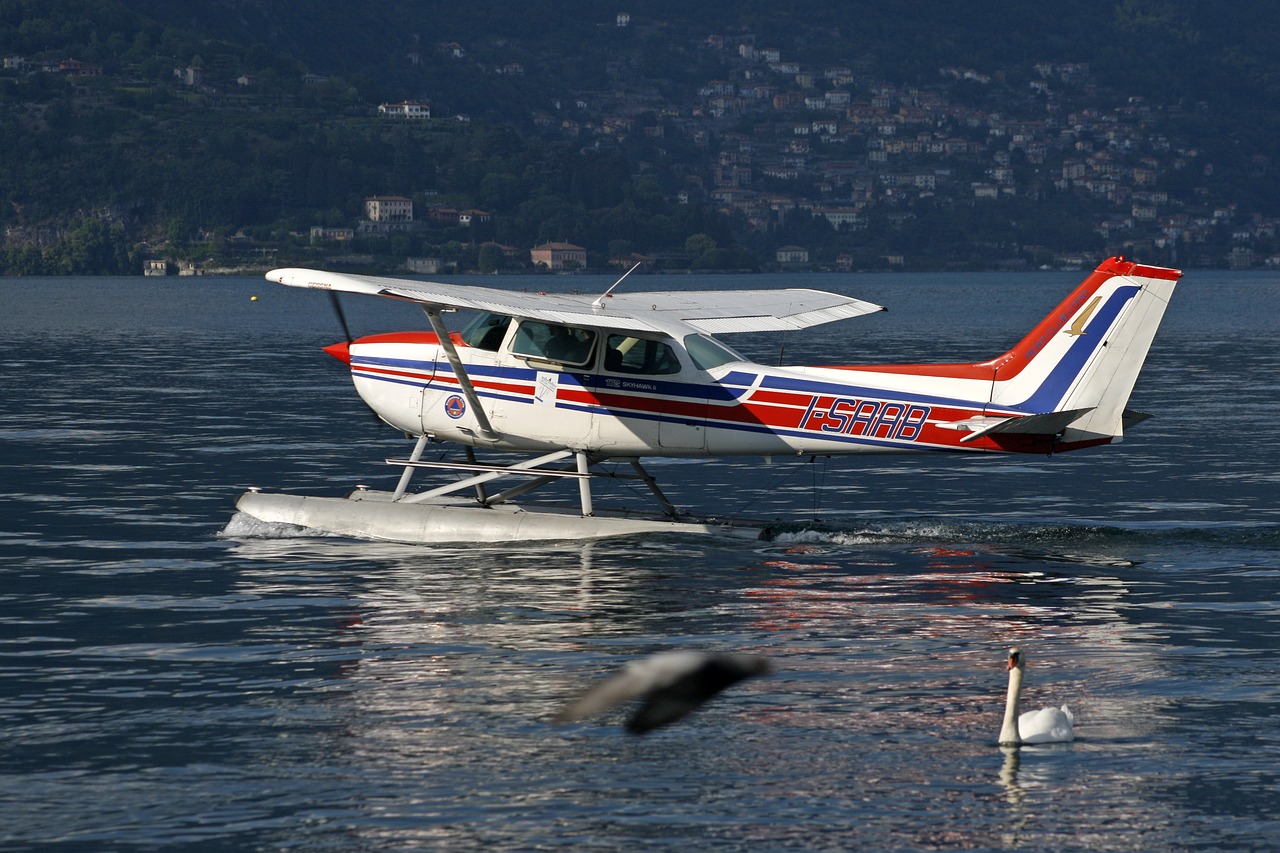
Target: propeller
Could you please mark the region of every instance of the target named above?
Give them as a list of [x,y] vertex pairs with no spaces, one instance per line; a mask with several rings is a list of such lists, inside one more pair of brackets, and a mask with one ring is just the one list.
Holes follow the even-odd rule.
[[[337,292],[329,289],[328,294],[334,311],[338,319],[345,338],[344,343],[331,345],[323,348],[328,354],[350,365],[350,345],[354,340]],[[376,410],[361,398],[369,412],[377,423],[382,424],[383,420]]]
[[332,306],[344,333],[346,342],[350,344],[354,339],[352,335],[339,298],[336,291],[332,290],[328,290],[328,294],[330,298]]

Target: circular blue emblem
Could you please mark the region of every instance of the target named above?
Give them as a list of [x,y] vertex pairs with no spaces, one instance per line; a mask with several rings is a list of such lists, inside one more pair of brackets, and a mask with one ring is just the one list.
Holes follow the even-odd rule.
[[458,419],[464,415],[466,410],[466,404],[464,399],[458,395],[452,395],[444,401],[444,410],[448,416],[454,419]]

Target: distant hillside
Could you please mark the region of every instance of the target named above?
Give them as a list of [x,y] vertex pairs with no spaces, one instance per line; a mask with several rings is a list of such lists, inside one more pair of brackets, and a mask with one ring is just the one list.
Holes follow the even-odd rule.
[[[1231,3],[1190,0],[1084,0],[1065,6],[1007,0],[957,4],[954,0],[901,0],[892,4],[806,0],[783,3],[750,0],[734,3],[652,0],[608,6],[586,0],[464,3],[414,0],[362,0],[341,4],[319,4],[305,0],[138,0],[127,5],[157,22],[245,45],[261,44],[297,57],[313,71],[346,75],[369,74],[386,83],[389,98],[420,96],[424,87],[436,87],[461,110],[483,113],[482,97],[502,93],[471,90],[451,74],[436,82],[425,70],[448,67],[436,46],[455,42],[464,48],[469,62],[491,66],[519,60],[540,86],[560,84],[545,93],[553,98],[598,83],[605,64],[620,60],[674,79],[696,79],[703,69],[687,47],[707,36],[746,37],[812,63],[870,63],[887,79],[916,84],[934,79],[939,67],[958,64],[990,74],[1033,61],[1088,63],[1100,85],[1154,98],[1204,99],[1223,111],[1252,110],[1256,117],[1280,108],[1280,52],[1275,50],[1274,6],[1259,0]],[[619,11],[630,15],[631,33],[620,33],[615,23]],[[405,58],[417,52],[422,60],[419,73],[410,72]],[[531,96],[536,87],[530,80],[524,87]]]
[[[423,0],[355,0],[340,4],[295,0],[0,0],[0,49],[9,52],[70,51],[101,60],[134,47],[139,38],[178,61],[189,59],[176,53],[196,40],[221,41],[294,57],[315,73],[372,77],[390,99],[430,95],[476,115],[485,114],[491,97],[509,109],[519,93],[531,107],[600,82],[605,65],[613,61],[632,65],[645,76],[694,81],[707,69],[688,47],[707,36],[746,37],[812,63],[870,63],[886,79],[916,84],[933,79],[939,67],[958,64],[990,74],[1035,61],[1089,63],[1099,85],[1159,99],[1205,100],[1228,115],[1249,109],[1271,131],[1280,102],[1280,53],[1275,50],[1274,6],[1260,0],[1231,3],[1189,0],[1082,0],[1067,7],[1007,0],[962,4],[947,0],[900,0],[894,3],[748,0],[736,3],[647,0],[610,7],[586,0],[464,3]],[[453,42],[465,49],[467,65],[524,64],[524,81],[489,81],[447,71],[456,66],[438,47]],[[630,15],[631,27],[625,34],[615,24],[619,11]]]
[[[814,268],[901,268],[1072,265],[1116,251],[1187,265],[1280,266],[1280,53],[1274,50],[1271,6],[1258,2],[1211,4],[1202,0],[1083,0],[1069,9],[1004,0],[977,4],[916,0],[891,4],[642,1],[612,8],[589,2],[460,4],[409,0],[351,0],[343,5],[290,0],[0,0],[0,226],[0,272],[136,271],[153,256],[219,266],[346,256],[386,267],[423,255],[462,269],[526,264],[533,243],[566,239],[586,246],[592,267],[639,254],[658,266],[772,266],[780,247],[802,247]],[[412,231],[392,234],[362,227],[363,199],[383,192],[411,197],[419,220]],[[405,100],[427,104],[432,119],[411,124],[379,117],[377,105]],[[341,246],[318,245],[306,236],[315,227],[354,231]],[[449,211],[482,210],[465,228]]]

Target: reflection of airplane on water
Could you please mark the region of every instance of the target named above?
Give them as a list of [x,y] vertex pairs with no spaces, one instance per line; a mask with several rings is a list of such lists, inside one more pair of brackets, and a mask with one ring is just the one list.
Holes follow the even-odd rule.
[[[1104,263],[1011,350],[984,363],[779,368],[749,362],[713,335],[799,329],[882,310],[878,306],[839,294],[805,289],[738,291],[619,293],[593,296],[519,293],[490,288],[290,269],[272,271],[267,277],[285,285],[383,296],[420,303],[433,331],[374,335],[329,346],[327,351],[348,364],[359,395],[382,420],[418,440],[409,458],[387,460],[404,471],[394,492],[357,491],[342,499],[249,492],[240,498],[238,509],[265,522],[285,522],[360,537],[409,541],[581,538],[652,531],[715,532],[726,528],[686,517],[669,501],[640,461],[643,457],[804,456],[934,451],[1029,453],[1061,452],[1113,443],[1144,416],[1125,407],[1180,272],[1112,258]],[[610,515],[594,507],[591,486],[595,466],[622,461],[658,500],[663,516]],[[513,499],[565,478],[578,482],[577,506],[555,508],[515,506]],[[416,493],[407,491],[412,473],[423,468],[448,469],[466,476]],[[455,442],[466,449],[466,461],[426,461],[421,456],[430,442]],[[475,451],[516,451],[532,457],[509,466],[480,462]],[[461,331],[448,331],[441,314],[460,309],[479,312]],[[518,484],[493,493],[488,485],[499,478],[517,478]]]

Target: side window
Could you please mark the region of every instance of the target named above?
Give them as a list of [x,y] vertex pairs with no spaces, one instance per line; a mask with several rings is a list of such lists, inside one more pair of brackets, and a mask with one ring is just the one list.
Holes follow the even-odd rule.
[[632,374],[665,375],[680,373],[681,366],[673,348],[664,342],[615,334],[608,337],[605,350],[605,368],[611,372]]
[[690,357],[699,369],[708,370],[733,361],[740,361],[744,360],[741,356],[714,340],[703,335],[689,335],[683,340]]
[[523,321],[519,325],[510,350],[517,355],[572,366],[585,366],[591,361],[597,333],[593,330],[533,321]]
[[460,336],[467,345],[475,348],[492,351],[498,350],[511,322],[511,318],[505,315],[489,313],[482,313],[475,318],[461,331]]

